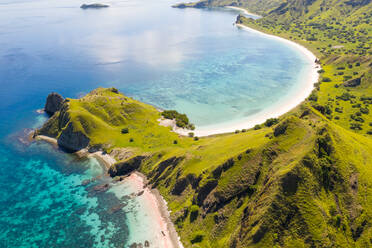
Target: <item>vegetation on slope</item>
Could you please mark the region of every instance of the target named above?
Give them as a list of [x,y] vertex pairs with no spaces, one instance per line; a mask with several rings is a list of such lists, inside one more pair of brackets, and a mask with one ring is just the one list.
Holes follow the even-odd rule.
[[307,47],[319,57],[322,66],[321,75],[322,79],[309,99],[314,107],[321,111],[325,116],[341,126],[358,133],[367,134],[371,133],[372,116],[369,112],[372,96],[372,54],[371,43],[372,25],[370,24],[372,17],[372,2],[368,1],[289,1],[284,5],[267,13],[263,19],[255,20],[238,16],[237,23],[245,25],[295,41]]
[[[371,225],[370,220],[372,195],[371,188],[372,140],[344,129],[331,122],[309,104],[304,105],[275,121],[269,121],[271,125],[262,125],[261,129],[202,138],[198,140],[179,136],[166,127],[159,126],[157,120],[162,114],[151,106],[141,103],[109,89],[97,89],[80,99],[68,99],[61,110],[53,115],[38,133],[58,138],[68,126],[72,125],[75,132],[81,132],[91,140],[87,148],[92,151],[102,150],[114,156],[119,161],[108,171],[113,177],[127,174],[134,170],[138,170],[146,174],[152,186],[157,187],[168,202],[175,223],[185,247],[233,247],[314,246],[352,246],[367,247],[370,243]],[[129,133],[122,134],[121,130],[128,126]]]
[[239,15],[237,23],[290,39],[306,46],[317,55],[322,66],[321,79],[307,101],[294,110],[278,119],[273,119],[251,130],[197,139],[178,136],[168,128],[159,126],[157,120],[161,115],[155,108],[136,101],[110,89],[97,89],[81,99],[69,99],[61,110],[52,116],[39,133],[59,138],[69,125],[89,138],[89,150],[104,150],[120,161],[109,170],[112,176],[123,175],[137,169],[147,175],[152,186],[158,188],[168,203],[172,217],[185,247],[372,247],[372,189],[372,117],[369,107],[372,102],[371,77],[371,0],[350,1],[346,0],[283,0],[243,1],[231,2],[212,0],[186,6],[200,7],[234,5],[246,7],[265,16],[257,21]]
[[[277,35],[294,41],[308,48],[319,58],[323,69],[319,71],[321,75],[321,81],[309,99],[313,102],[313,106],[322,111],[327,117],[343,127],[358,133],[371,135],[372,131],[372,116],[369,109],[372,98],[372,50],[371,46],[372,28],[372,2],[368,0],[351,1],[347,0],[332,0],[328,1],[318,0],[291,0],[285,1],[266,0],[262,1],[241,1],[232,4],[261,14],[264,17],[256,20],[239,15],[237,19],[237,23],[268,33]],[[227,6],[231,4],[215,0],[211,0],[201,7]],[[187,6],[193,7],[197,2]],[[269,8],[266,6],[274,6]]]

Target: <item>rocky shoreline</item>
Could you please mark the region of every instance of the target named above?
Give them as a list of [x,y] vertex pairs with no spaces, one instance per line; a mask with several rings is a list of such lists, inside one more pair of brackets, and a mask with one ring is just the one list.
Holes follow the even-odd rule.
[[[150,204],[154,206],[153,211],[156,208],[159,222],[159,226],[165,226],[164,230],[160,231],[163,237],[164,247],[175,248],[183,248],[183,246],[178,235],[173,223],[170,218],[170,214],[167,205],[167,203],[156,188],[151,188],[148,184],[147,176],[137,171],[135,171],[123,176],[117,176],[112,179],[115,184],[125,180],[127,182],[141,184],[137,187],[144,189],[141,191],[136,193],[135,196],[143,196],[150,201]],[[106,170],[107,173],[112,165],[116,164],[116,159],[109,154],[98,151],[90,153],[87,149],[83,149],[74,153],[73,154],[81,158],[86,157],[94,157]],[[58,148],[58,143],[57,139],[41,135],[37,135],[32,138],[35,140],[44,141],[49,143]],[[102,185],[98,185],[93,189],[97,192],[101,192],[106,191],[110,188],[110,184],[104,184]],[[129,247],[151,247],[138,243],[134,243]],[[119,211],[122,207],[119,209],[114,209],[111,211]]]
[[[110,172],[117,162],[115,155],[120,159],[131,156],[130,152],[124,151],[125,155],[117,152],[112,155],[102,151],[102,147],[89,147],[89,138],[82,133],[74,131],[72,123],[67,124],[70,119],[66,110],[66,104],[70,101],[55,93],[51,93],[47,98],[44,110],[51,116],[49,120],[53,118],[58,118],[53,114],[59,111],[58,121],[67,125],[61,133],[58,138],[51,137],[49,122],[47,121],[42,128],[36,130],[30,134],[30,139],[35,140],[48,142],[57,148],[82,158],[87,158],[94,157],[105,169],[107,175],[112,177],[115,184],[125,182],[132,184],[136,184],[138,188],[143,189],[134,196],[144,196],[146,200],[153,206],[152,210],[157,210],[155,212],[158,226],[162,228],[161,233],[162,241],[164,247],[181,248],[183,247],[176,230],[171,220],[166,201],[162,197],[157,189],[148,186],[148,181],[145,175],[140,173],[134,168],[130,169],[127,173],[122,173],[118,176]],[[103,184],[95,187],[94,192],[102,192],[106,191],[110,188],[110,184]],[[139,243],[134,243],[129,247],[150,247],[150,243],[141,244]],[[123,207],[119,208],[111,211],[118,211]],[[91,181],[89,180],[85,183],[89,184]]]

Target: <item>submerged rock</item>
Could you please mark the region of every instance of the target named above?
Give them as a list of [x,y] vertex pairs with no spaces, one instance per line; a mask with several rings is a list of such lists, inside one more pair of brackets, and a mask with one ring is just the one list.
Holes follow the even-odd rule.
[[44,109],[46,110],[44,111],[50,115],[54,115],[53,114],[61,109],[63,104],[64,99],[60,94],[53,92],[48,95]]
[[110,185],[106,183],[107,184],[103,184],[99,185],[93,187],[92,190],[93,192],[98,193],[106,192],[110,187]]
[[94,8],[92,9],[102,8],[106,8],[110,6],[106,4],[94,3],[92,4],[85,4],[81,5],[81,7],[79,8],[85,9]]
[[109,213],[112,214],[122,210],[124,206],[125,207],[127,205],[126,203],[123,203],[119,204],[110,208]]

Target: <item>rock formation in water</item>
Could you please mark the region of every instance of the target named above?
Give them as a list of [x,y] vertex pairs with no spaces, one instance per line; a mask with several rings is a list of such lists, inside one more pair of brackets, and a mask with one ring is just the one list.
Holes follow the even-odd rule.
[[61,109],[64,99],[60,94],[53,92],[48,95],[44,109],[49,115],[53,115],[53,114]]
[[92,4],[85,4],[81,5],[81,7],[79,8],[86,9],[92,8],[95,9],[102,8],[106,8],[110,6],[106,4],[94,3]]

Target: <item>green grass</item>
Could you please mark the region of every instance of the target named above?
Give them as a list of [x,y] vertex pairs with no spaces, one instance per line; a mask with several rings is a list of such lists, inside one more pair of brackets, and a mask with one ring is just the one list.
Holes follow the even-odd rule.
[[[369,40],[371,36],[371,4],[351,7],[344,1],[286,1],[287,5],[278,8],[283,1],[266,0],[235,2],[240,6],[264,15],[257,21],[240,16],[237,20],[242,24],[295,41],[307,47],[319,58],[322,68],[321,79],[328,78],[327,82],[320,82],[309,99],[292,111],[280,117],[277,123],[270,127],[261,124],[261,129],[201,138],[197,140],[171,132],[170,128],[159,126],[160,113],[155,108],[125,96],[112,89],[97,89],[81,99],[70,99],[63,110],[52,117],[42,130],[50,136],[58,137],[67,124],[62,121],[64,114],[68,114],[75,130],[80,131],[90,138],[90,145],[101,144],[107,152],[120,148],[130,149],[134,155],[144,155],[148,157],[141,165],[139,170],[148,176],[150,183],[159,190],[167,203],[184,247],[371,247],[372,217],[372,139],[368,132],[372,127],[372,115],[370,111],[371,100],[361,99],[372,97],[371,68],[371,50]],[[361,84],[355,87],[344,87],[345,80],[362,77]],[[209,6],[231,5],[232,1],[208,1]],[[179,195],[172,193],[177,183],[185,186]],[[172,158],[180,158],[178,163],[164,165],[164,161],[176,161]],[[356,122],[361,129],[351,129]],[[120,132],[127,127],[128,133]]]
[[[80,99],[70,99],[63,110],[55,115],[45,126],[54,132],[57,128],[57,137],[64,127],[58,131],[59,117],[68,114],[75,130],[82,132],[91,139],[90,146],[101,144],[108,153],[117,148],[131,149],[133,156],[144,154],[149,158],[140,166],[140,171],[147,175],[151,184],[157,187],[168,203],[174,221],[185,247],[227,247],[233,243],[238,247],[305,246],[320,244],[337,245],[353,244],[361,247],[368,239],[369,226],[362,225],[372,214],[368,208],[372,202],[371,181],[371,171],[368,166],[372,163],[372,143],[371,138],[346,130],[313,108],[311,102],[306,103],[280,118],[279,123],[269,127],[264,126],[258,130],[204,137],[196,141],[191,138],[179,136],[168,128],[160,126],[158,120],[161,115],[155,108],[114,92],[110,89],[99,88]],[[172,191],[178,181],[191,175],[200,180],[195,188],[189,182],[180,195],[173,195]],[[218,184],[206,194],[198,204],[197,199],[204,185],[214,180]],[[350,188],[349,177],[358,172],[359,191],[353,194]],[[284,182],[291,175],[300,178],[295,190],[286,188]],[[179,163],[159,169],[162,162],[175,157],[181,158]],[[321,139],[326,141],[321,144],[331,147],[331,153],[326,155],[317,148]],[[368,227],[356,241],[352,241],[353,234],[359,226]],[[338,209],[336,215],[328,214],[336,205]],[[122,128],[128,128],[128,133],[121,133]],[[197,215],[190,217],[192,212],[197,210]],[[291,225],[285,224],[289,217]],[[222,168],[220,172],[216,174],[217,168]],[[185,208],[190,211],[185,214]]]

